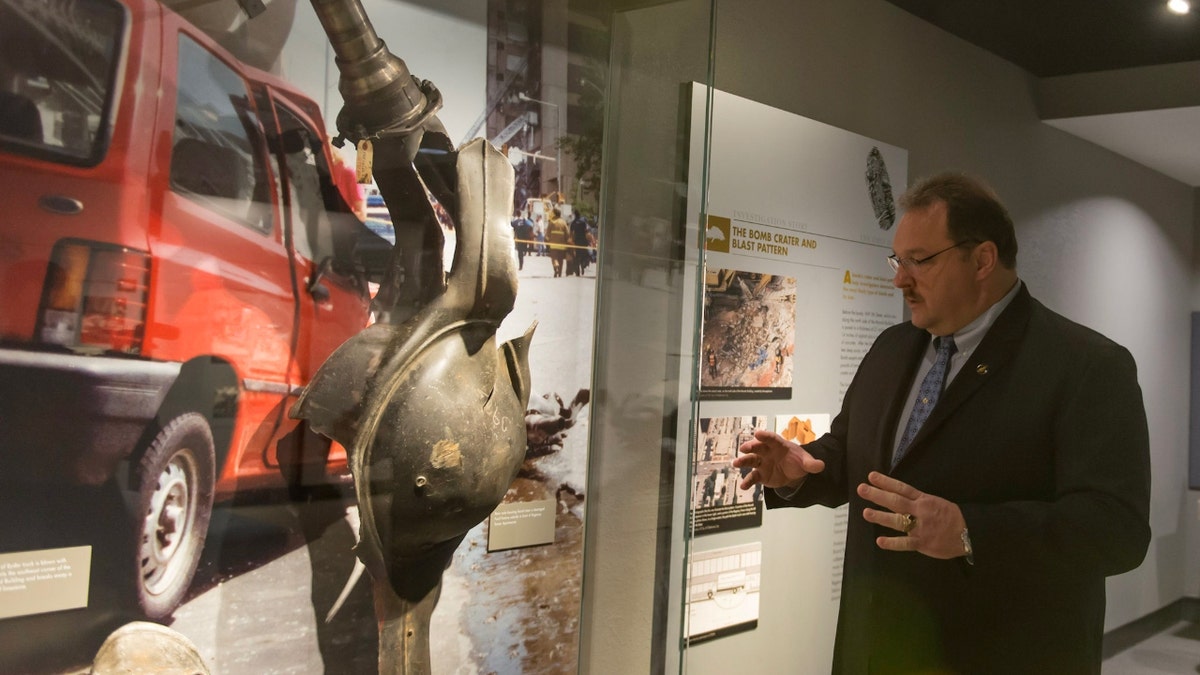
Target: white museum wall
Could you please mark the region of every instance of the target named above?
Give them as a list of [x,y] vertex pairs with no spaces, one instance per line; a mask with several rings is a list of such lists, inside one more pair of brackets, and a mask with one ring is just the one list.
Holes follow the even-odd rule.
[[[1017,267],[1033,294],[1054,310],[1103,332],[1129,348],[1137,361],[1150,425],[1153,488],[1151,522],[1154,536],[1144,564],[1135,571],[1109,579],[1108,631],[1197,592],[1197,505],[1187,489],[1188,396],[1191,310],[1200,304],[1200,291],[1193,268],[1194,233],[1199,227],[1194,189],[1039,121],[1034,96],[1036,80],[1021,69],[925,23],[882,0],[819,1],[741,0],[716,4],[713,87],[907,149],[912,179],[946,168],[963,169],[986,177],[1006,201],[1017,223],[1021,250]],[[704,62],[673,57],[669,50],[702,42],[707,17],[687,18],[679,2],[624,16],[629,33],[647,37],[622,57],[656,69],[655,82],[641,82],[642,93],[674,86],[670,76],[703,81]],[[648,663],[645,627],[592,622],[591,653],[620,651],[621,664]],[[634,166],[647,157],[623,146],[644,135],[621,125],[608,127],[617,137],[608,175],[615,177],[606,206],[638,191],[628,182],[646,177]],[[588,539],[597,563],[616,550],[628,555],[624,527]],[[675,113],[647,107],[638,122],[669,133]],[[622,582],[640,589],[652,588],[651,567],[625,567]],[[618,518],[650,529],[657,516],[653,510],[637,513],[626,503]],[[630,89],[612,102],[618,115],[638,109]],[[631,359],[623,367],[654,380],[662,372]],[[613,589],[597,577],[589,589],[597,598]],[[633,672],[600,668],[600,660],[581,663],[584,672]],[[642,335],[646,342],[668,334],[661,325]],[[656,102],[670,106],[672,93],[661,93]],[[658,151],[671,147],[659,140]]]

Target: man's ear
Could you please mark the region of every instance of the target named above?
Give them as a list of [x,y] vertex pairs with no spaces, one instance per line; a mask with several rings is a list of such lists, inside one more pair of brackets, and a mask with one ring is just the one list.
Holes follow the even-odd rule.
[[986,241],[977,245],[973,252],[973,260],[976,267],[976,273],[977,279],[985,279],[993,273],[999,264],[998,249],[994,241]]

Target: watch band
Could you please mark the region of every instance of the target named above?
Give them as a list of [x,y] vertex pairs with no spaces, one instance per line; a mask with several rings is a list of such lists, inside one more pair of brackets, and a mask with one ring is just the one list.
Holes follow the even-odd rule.
[[963,545],[964,555],[968,564],[974,565],[973,549],[968,530],[965,526],[960,534],[961,541]]

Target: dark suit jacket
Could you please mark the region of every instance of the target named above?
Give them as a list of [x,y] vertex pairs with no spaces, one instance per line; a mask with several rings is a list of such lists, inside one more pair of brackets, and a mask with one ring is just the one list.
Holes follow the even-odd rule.
[[[1099,672],[1105,601],[1104,578],[1139,566],[1147,548],[1150,480],[1147,425],[1134,362],[1126,348],[1047,309],[1022,288],[948,387],[898,466],[888,468],[900,412],[930,335],[906,322],[883,331],[863,360],[828,434],[804,447],[827,465],[823,473],[811,475],[790,501],[767,491],[768,507],[851,504],[833,672],[838,673],[897,672],[1062,674]],[[899,533],[867,523],[860,515],[868,504],[854,490],[875,469],[961,506],[973,543],[975,564],[878,549],[874,537]]]

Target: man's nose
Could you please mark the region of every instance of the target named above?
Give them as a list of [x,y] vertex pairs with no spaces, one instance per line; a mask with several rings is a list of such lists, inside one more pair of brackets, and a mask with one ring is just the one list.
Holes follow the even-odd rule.
[[912,277],[905,266],[901,265],[895,271],[893,279],[893,285],[898,288],[905,288],[912,285]]

